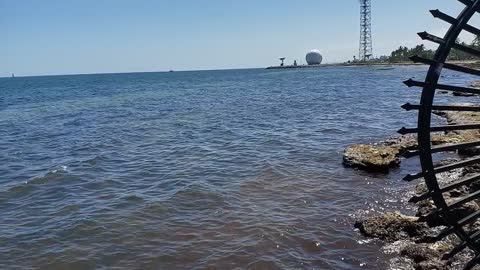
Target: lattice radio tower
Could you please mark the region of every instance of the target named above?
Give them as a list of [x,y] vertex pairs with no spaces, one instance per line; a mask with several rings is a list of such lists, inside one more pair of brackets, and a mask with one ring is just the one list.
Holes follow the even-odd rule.
[[367,61],[371,57],[373,52],[372,45],[371,21],[371,0],[360,0],[360,40],[359,57],[360,61]]

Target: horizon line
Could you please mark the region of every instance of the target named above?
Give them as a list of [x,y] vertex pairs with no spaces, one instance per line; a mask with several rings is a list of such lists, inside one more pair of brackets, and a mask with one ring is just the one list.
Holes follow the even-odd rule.
[[[181,72],[216,71],[237,70],[256,69],[265,69],[270,66],[264,67],[253,67],[231,68],[223,68],[201,69],[189,69],[173,70],[151,71],[131,71],[109,72],[103,72],[81,73],[76,73],[54,74],[50,74],[28,75],[19,75],[12,73],[10,74],[15,76],[14,78],[43,77],[56,76],[70,76],[93,75],[103,75],[122,74],[126,74],[149,73],[162,73],[177,72]],[[344,62],[333,62],[331,63],[327,62],[323,64],[340,64]],[[1,79],[8,78],[12,78],[11,76],[0,76]]]
[[[246,67],[244,68],[236,68],[202,69],[197,69],[173,70],[151,71],[131,71],[109,72],[104,72],[82,73],[74,73],[56,74],[52,74],[30,75],[18,75],[18,77],[15,73],[11,73],[16,76],[14,78],[40,77],[59,76],[70,76],[93,75],[103,75],[122,74],[126,74],[149,73],[161,73],[180,72],[184,72],[207,71],[215,71],[234,70],[257,69],[262,69],[262,67]],[[0,76],[0,78],[13,78],[10,76]]]

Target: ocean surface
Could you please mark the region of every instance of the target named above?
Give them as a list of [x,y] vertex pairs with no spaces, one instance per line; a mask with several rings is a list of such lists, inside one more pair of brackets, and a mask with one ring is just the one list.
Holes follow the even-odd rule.
[[[384,253],[382,242],[364,239],[353,227],[354,219],[360,215],[395,209],[410,211],[406,203],[412,186],[401,181],[405,174],[418,170],[418,160],[408,160],[388,175],[369,173],[342,167],[342,152],[347,145],[386,139],[402,126],[415,126],[416,113],[403,111],[400,106],[407,102],[418,103],[420,89],[407,89],[401,82],[412,77],[422,80],[427,67],[396,67],[392,70],[379,70],[373,67],[326,68],[293,70],[243,70],[0,78],[0,269],[349,269],[387,269],[393,255]],[[443,79],[461,85],[470,83],[470,76],[451,74]]]

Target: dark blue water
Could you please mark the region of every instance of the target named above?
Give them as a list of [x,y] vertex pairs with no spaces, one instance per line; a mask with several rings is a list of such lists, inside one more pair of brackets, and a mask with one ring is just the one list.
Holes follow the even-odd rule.
[[[416,160],[406,162],[404,167],[388,175],[369,174],[341,167],[341,155],[345,146],[354,143],[375,141],[390,136],[401,126],[414,124],[415,114],[401,112],[399,106],[408,101],[417,103],[419,91],[406,89],[401,82],[410,77],[423,78],[425,67],[402,67],[381,71],[370,67],[291,70],[246,70],[8,78],[0,79],[0,269],[362,269],[385,269],[389,257],[379,250],[381,243],[374,242],[366,244],[352,228],[353,217],[358,210],[390,209],[404,204],[398,196],[405,184],[398,179],[417,168]],[[468,81],[469,77],[454,77],[459,84]]]

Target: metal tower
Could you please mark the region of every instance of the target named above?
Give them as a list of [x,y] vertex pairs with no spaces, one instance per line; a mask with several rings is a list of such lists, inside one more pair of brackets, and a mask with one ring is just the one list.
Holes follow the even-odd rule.
[[372,55],[373,51],[372,46],[371,20],[371,0],[360,0],[360,40],[359,57],[360,61],[365,61],[369,59]]

